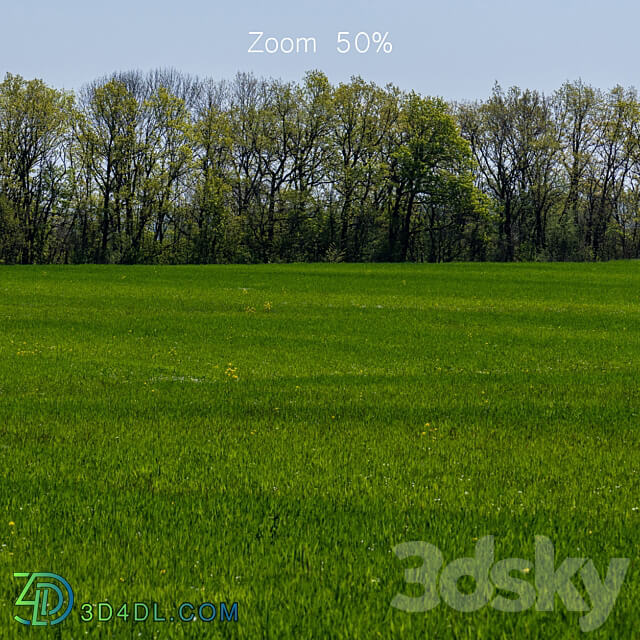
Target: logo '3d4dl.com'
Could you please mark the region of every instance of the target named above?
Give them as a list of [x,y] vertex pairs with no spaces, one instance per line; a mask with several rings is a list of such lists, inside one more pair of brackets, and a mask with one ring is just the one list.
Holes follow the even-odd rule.
[[15,603],[16,607],[23,607],[23,616],[15,615],[15,620],[23,625],[40,626],[55,625],[63,621],[68,616],[72,609],[74,600],[73,592],[68,582],[59,575],[51,573],[14,573],[14,578],[27,580]]
[[[488,605],[501,612],[522,612],[534,606],[537,611],[553,612],[556,594],[569,611],[585,613],[579,621],[582,632],[594,631],[605,623],[616,601],[630,562],[630,558],[611,558],[603,580],[591,559],[568,557],[557,568],[553,542],[545,536],[536,536],[535,565],[526,559],[510,558],[494,562],[494,536],[486,536],[477,541],[474,558],[458,558],[445,566],[443,553],[433,544],[417,541],[400,544],[393,549],[398,559],[422,558],[422,565],[405,570],[405,582],[420,585],[422,595],[417,598],[398,593],[391,603],[393,607],[409,612],[426,612],[435,608],[444,600],[453,609],[466,612],[476,611]],[[472,593],[462,593],[457,582],[466,575],[472,577],[476,585]],[[571,581],[580,578],[590,603],[588,604]],[[532,570],[535,577],[533,584],[525,578]],[[509,593],[517,597],[505,597],[496,590]]]

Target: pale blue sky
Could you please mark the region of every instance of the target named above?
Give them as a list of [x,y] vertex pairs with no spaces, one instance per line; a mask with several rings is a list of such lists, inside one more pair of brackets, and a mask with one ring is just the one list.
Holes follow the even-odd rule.
[[[358,74],[382,84],[392,82],[403,88],[452,99],[485,98],[496,79],[504,86],[516,84],[550,92],[566,80],[580,78],[605,89],[617,84],[640,86],[640,5],[630,0],[595,1],[591,0],[538,0],[530,3],[517,0],[368,0],[325,0],[321,1],[243,0],[220,2],[213,0],[106,0],[98,3],[92,0],[0,0],[0,74],[10,71],[28,77],[39,77],[57,87],[78,88],[85,82],[115,70],[172,67],[198,75],[229,79],[239,70],[288,79],[299,79],[307,69],[317,68],[325,71],[334,83]],[[253,55],[246,53],[251,42],[248,31],[261,31],[274,36],[316,36],[319,50],[316,55]],[[389,32],[395,50],[390,55],[340,55],[335,52],[337,31],[375,31]]]

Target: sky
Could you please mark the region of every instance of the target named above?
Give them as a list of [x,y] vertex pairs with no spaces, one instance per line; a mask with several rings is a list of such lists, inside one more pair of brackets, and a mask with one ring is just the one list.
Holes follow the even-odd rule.
[[[629,0],[612,0],[606,3],[589,0],[441,0],[350,0],[235,0],[220,2],[213,0],[102,0],[0,0],[0,75],[10,72],[28,78],[37,77],[58,88],[79,89],[84,83],[114,71],[171,67],[194,75],[231,79],[239,71],[253,71],[256,75],[293,80],[300,79],[308,69],[321,69],[335,84],[360,74],[365,79],[451,100],[481,99],[488,96],[495,81],[506,87],[516,85],[550,93],[566,81],[579,79],[605,90],[618,84],[640,87],[640,3]],[[376,54],[374,45],[366,55],[353,52],[343,55],[336,52],[338,32],[387,34],[394,51]],[[316,37],[317,53],[248,53],[254,38],[249,32],[265,33],[256,49],[264,49],[265,38]],[[366,44],[365,36],[359,36],[361,48]]]

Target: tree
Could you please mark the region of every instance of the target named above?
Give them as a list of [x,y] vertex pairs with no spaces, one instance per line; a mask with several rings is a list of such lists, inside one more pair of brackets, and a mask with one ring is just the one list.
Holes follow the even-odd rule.
[[52,229],[51,223],[57,207],[65,176],[65,169],[63,148],[75,116],[72,94],[49,88],[40,80],[27,81],[17,75],[7,74],[0,86],[0,193],[3,201],[0,205],[7,227],[15,229],[18,235],[13,242],[2,244],[13,247],[4,258],[16,259],[25,264],[44,261],[46,257],[47,245]]
[[414,253],[413,259],[426,257],[431,262],[450,258],[453,254],[450,235],[462,235],[469,217],[479,216],[482,210],[481,199],[473,184],[472,155],[468,142],[462,138],[455,119],[442,100],[424,98],[412,92],[402,102],[398,127],[398,139],[390,160],[389,176],[392,193],[389,214],[389,259],[405,261]]

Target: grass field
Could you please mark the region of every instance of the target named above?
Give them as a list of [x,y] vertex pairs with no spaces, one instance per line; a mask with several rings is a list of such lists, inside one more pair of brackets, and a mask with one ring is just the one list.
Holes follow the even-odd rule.
[[[39,630],[41,637],[64,638],[438,638],[640,638],[640,263],[600,264],[321,265],[178,267],[33,267],[0,269],[0,534],[0,638],[20,638],[29,630],[13,620],[22,583],[13,572],[50,571],[71,583],[77,604],[63,624]],[[554,612],[503,613],[487,607],[472,613],[458,612],[443,603],[428,613],[405,613],[389,606],[395,594],[420,595],[420,588],[404,583],[404,570],[419,563],[395,558],[393,547],[416,539],[437,545],[447,562],[473,554],[477,538],[494,534],[496,558],[534,558],[536,534],[551,538],[559,562],[567,556],[591,557],[602,577],[612,556],[632,558],[623,586],[606,624],[587,635],[580,632],[579,613],[568,612],[557,599]],[[182,602],[238,603],[238,622],[81,622],[80,603],[156,601],[167,619]]]

